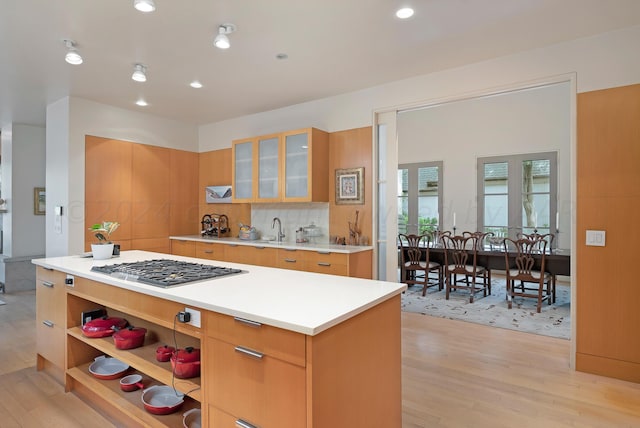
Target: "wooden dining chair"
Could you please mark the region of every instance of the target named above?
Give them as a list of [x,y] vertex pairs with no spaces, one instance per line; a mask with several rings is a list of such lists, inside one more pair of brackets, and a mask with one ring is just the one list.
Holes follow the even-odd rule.
[[[542,234],[535,232],[529,234],[519,233],[517,238],[521,238],[533,240],[539,242],[536,249],[541,252],[549,253],[552,251],[555,237],[553,233]],[[554,303],[556,302],[556,274],[551,274],[552,283],[551,284],[551,289],[552,293],[551,302]],[[545,249],[541,248],[541,241],[546,241],[546,245]]]
[[[472,245],[474,245],[477,251],[485,251],[485,244],[487,240],[495,235],[491,232],[474,232],[466,231],[461,235],[464,237],[469,237],[474,238]],[[488,266],[478,265],[478,267],[483,267],[479,271],[480,278],[486,275],[487,279],[487,285],[489,296],[491,293],[491,271]]]
[[[477,259],[478,245],[476,236],[443,236],[445,259],[444,271],[446,292],[445,297],[448,301],[451,290],[463,289],[469,291],[469,301],[473,304],[476,293],[481,292],[485,298],[490,288],[487,269],[477,265]],[[479,278],[482,282],[478,283]]]
[[[430,260],[430,253],[431,235],[399,234],[399,238],[401,259],[401,282],[405,283],[408,285],[418,284],[422,285],[422,296],[426,295],[427,288],[438,285],[438,291],[443,289],[443,276],[441,264]],[[429,274],[433,272],[437,272],[437,278],[430,278]]]
[[508,308],[512,309],[513,297],[537,298],[537,313],[541,312],[542,302],[546,300],[551,305],[552,295],[551,285],[552,281],[552,275],[545,271],[545,262],[547,242],[543,239],[529,239],[523,238],[516,240],[505,238],[504,244],[506,283]]

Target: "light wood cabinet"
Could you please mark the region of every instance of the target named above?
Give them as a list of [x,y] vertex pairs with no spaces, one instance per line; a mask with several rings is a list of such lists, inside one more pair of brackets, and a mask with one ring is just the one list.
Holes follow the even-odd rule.
[[232,198],[234,202],[329,202],[328,182],[329,146],[327,133],[314,128],[306,128],[298,130],[234,141],[232,143],[232,174],[234,190]]
[[227,261],[225,255],[226,245],[217,243],[207,242],[195,242],[195,257],[212,260]]
[[[355,426],[380,426],[397,428],[401,427],[401,389],[400,296],[396,296],[312,336],[258,322],[201,309],[202,328],[175,322],[176,313],[184,309],[184,304],[75,276],[71,284],[65,284],[66,273],[39,268],[38,275],[42,290],[38,290],[37,319],[49,315],[61,326],[62,364],[65,388],[115,420],[118,426],[137,427],[181,427],[183,413],[191,408],[202,408],[202,426],[235,428],[249,424],[262,428],[349,428]],[[187,396],[181,410],[170,415],[156,416],[145,411],[138,394],[120,391],[119,380],[98,380],[87,371],[95,358],[103,355],[114,357],[130,365],[132,373],[140,373],[146,386],[158,384],[172,385]],[[144,346],[127,350],[116,349],[112,337],[86,338],[81,331],[81,312],[103,307],[110,316],[126,318],[132,325],[148,329]],[[155,348],[175,341],[180,349],[188,346],[201,347],[202,369],[201,377],[190,379],[174,379],[170,364],[155,361]],[[48,339],[38,335],[38,350]]]
[[38,370],[45,370],[51,373],[58,381],[63,382],[65,355],[65,301],[65,274],[38,266],[36,270],[36,340],[37,366]]
[[206,366],[208,371],[202,387],[207,391],[209,425],[222,428],[236,428],[240,426],[254,426],[262,428],[344,428],[358,426],[374,426],[400,428],[401,424],[401,407],[399,401],[389,398],[400,394],[400,353],[396,351],[400,344],[399,295],[363,313],[343,322],[315,336],[309,336],[264,325],[254,321],[207,312]]
[[353,253],[342,253],[331,251],[319,251],[302,248],[298,249],[276,248],[257,244],[247,245],[233,243],[192,241],[177,239],[171,239],[171,253],[177,255],[252,265],[304,271],[370,279],[372,278],[372,250],[366,250]]
[[[128,426],[161,427],[181,426],[182,413],[191,408],[199,408],[202,397],[200,377],[188,379],[175,379],[169,362],[158,362],[155,357],[155,351],[158,346],[177,343],[180,348],[191,346],[200,349],[200,330],[190,325],[173,323],[178,312],[184,309],[184,305],[82,278],[75,277],[73,285],[66,288],[66,310],[67,314],[66,339],[66,389],[92,402],[112,417]],[[104,355],[116,358],[132,367],[131,372],[142,375],[145,386],[158,385],[172,385],[180,392],[187,394],[184,404],[179,412],[169,415],[158,416],[147,413],[140,400],[140,395],[121,391],[119,387],[119,379],[101,380],[94,377],[89,373],[89,367],[95,358]],[[116,348],[112,337],[98,338],[89,338],[83,335],[81,328],[81,312],[97,308],[105,308],[109,316],[125,318],[132,326],[147,328],[144,345],[138,348],[126,350]]]
[[177,239],[171,239],[171,254],[183,256],[188,257],[196,257],[196,241],[181,240]]

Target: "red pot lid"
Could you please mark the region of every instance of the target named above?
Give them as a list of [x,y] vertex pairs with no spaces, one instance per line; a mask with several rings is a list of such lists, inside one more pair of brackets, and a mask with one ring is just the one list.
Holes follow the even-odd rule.
[[123,329],[119,329],[118,327],[114,327],[115,332],[113,336],[116,338],[124,339],[133,338],[137,338],[145,335],[147,330],[145,328],[141,328],[130,326]]
[[187,347],[184,349],[180,349],[173,352],[172,359],[176,362],[185,363],[199,361],[200,359],[200,349],[195,348],[191,347]]
[[176,349],[174,347],[166,345],[162,345],[164,346],[161,346],[156,349],[156,353],[161,354],[165,354],[174,353],[172,352]]
[[121,329],[127,326],[128,322],[124,319],[116,317],[103,316],[103,317],[91,320],[86,323],[82,326],[82,330],[86,332],[97,332],[101,331],[112,330],[116,327]]

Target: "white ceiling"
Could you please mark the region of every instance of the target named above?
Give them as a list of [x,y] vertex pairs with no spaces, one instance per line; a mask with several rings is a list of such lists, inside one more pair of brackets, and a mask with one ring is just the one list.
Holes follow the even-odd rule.
[[[10,123],[45,125],[45,105],[68,95],[194,124],[203,124],[291,105],[530,49],[640,24],[640,0],[155,0],[158,10],[147,15],[133,9],[133,0],[0,0],[0,126]],[[239,29],[230,36],[232,47],[224,52],[211,45],[219,24],[234,23]],[[76,67],[65,63],[63,38],[75,39],[85,63]],[[142,84],[129,79],[136,61],[148,65],[148,81]],[[394,16],[395,9],[409,3],[417,13],[403,22]],[[196,78],[205,86],[198,90],[188,86]],[[143,108],[133,104],[141,96],[150,104]],[[277,53],[288,53],[288,60],[275,60]]]

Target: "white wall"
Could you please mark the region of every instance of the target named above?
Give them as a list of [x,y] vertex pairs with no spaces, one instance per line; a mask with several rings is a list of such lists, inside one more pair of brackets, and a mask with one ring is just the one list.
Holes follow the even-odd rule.
[[34,187],[45,187],[45,127],[17,124],[2,129],[2,197],[7,200],[7,213],[2,214],[4,247],[3,254],[8,257],[14,258],[43,255],[45,250],[45,216],[34,215]]
[[198,129],[193,125],[146,114],[114,107],[78,98],[66,98],[47,106],[47,153],[53,156],[47,158],[47,187],[57,187],[54,193],[49,199],[48,210],[57,205],[63,207],[62,226],[60,234],[56,232],[54,226],[55,218],[52,212],[47,211],[47,257],[82,253],[84,245],[84,187],[85,135],[92,135],[163,147],[198,152]]
[[364,90],[253,115],[201,126],[199,132],[200,152],[230,147],[233,139],[310,126],[314,126],[330,132],[372,125],[372,111],[397,106],[425,104],[434,100],[476,93],[507,86],[573,72],[577,73],[577,90],[581,92],[626,85],[640,82],[640,55],[636,52],[640,42],[640,25],[621,30],[556,45],[546,48],[529,51],[466,66],[394,82]]
[[[45,127],[13,124],[13,147],[11,160],[12,168],[12,194],[9,214],[12,218],[12,228],[10,237],[5,231],[5,242],[11,241],[11,257],[42,256],[45,250],[45,216],[34,214],[34,187],[45,187]],[[3,165],[6,160],[2,158]]]
[[[482,157],[543,152],[558,152],[558,208],[561,215],[560,224],[568,225],[571,218],[570,176],[571,82],[563,82],[537,88],[511,92],[494,96],[468,99],[442,104],[428,108],[400,113],[398,117],[398,152],[399,164],[443,160],[443,221],[445,230],[453,226],[452,212],[456,213],[458,231],[477,230],[477,158]],[[557,236],[559,248],[570,248],[570,236],[568,227]]]

